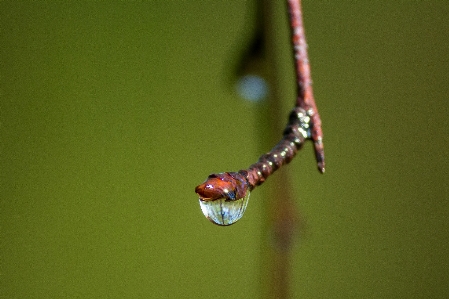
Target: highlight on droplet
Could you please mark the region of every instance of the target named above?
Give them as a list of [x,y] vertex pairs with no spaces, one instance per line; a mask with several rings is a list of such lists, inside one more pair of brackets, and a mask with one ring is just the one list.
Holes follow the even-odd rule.
[[224,197],[211,201],[207,201],[199,199],[200,206],[202,211],[206,218],[215,224],[222,226],[226,226],[231,225],[238,221],[243,215],[247,207],[250,195],[248,190],[243,198],[232,200]]

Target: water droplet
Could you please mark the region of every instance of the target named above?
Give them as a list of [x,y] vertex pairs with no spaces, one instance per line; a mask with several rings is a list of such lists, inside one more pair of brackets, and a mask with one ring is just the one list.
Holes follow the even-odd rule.
[[224,197],[211,201],[206,201],[199,199],[200,206],[203,213],[210,221],[218,225],[225,226],[231,225],[239,220],[243,215],[247,207],[250,195],[250,191],[247,191],[245,197],[235,200],[227,199]]
[[236,89],[239,95],[245,99],[252,102],[257,102],[262,100],[266,98],[268,94],[268,85],[265,79],[259,76],[255,75],[245,75],[239,79],[236,85]]

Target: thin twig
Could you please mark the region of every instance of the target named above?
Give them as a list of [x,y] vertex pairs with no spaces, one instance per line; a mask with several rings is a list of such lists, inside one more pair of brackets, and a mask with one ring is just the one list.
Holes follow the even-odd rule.
[[[316,159],[319,171],[323,174],[325,164],[322,137],[321,122],[313,96],[309,62],[307,52],[307,46],[303,27],[300,0],[288,0],[288,4],[292,31],[292,40],[296,67],[298,90],[298,95],[295,107],[290,113],[288,123],[283,133],[283,137],[273,149],[260,157],[258,161],[246,169],[235,172],[230,172],[211,174],[204,183],[196,187],[195,192],[200,196],[200,203],[204,213],[210,220],[219,225],[231,225],[241,218],[246,207],[249,194],[255,187],[261,184],[280,167],[290,162],[295,156],[297,152],[303,145],[306,138],[314,141]],[[220,201],[216,206],[213,201]],[[242,201],[237,204],[233,202]]]

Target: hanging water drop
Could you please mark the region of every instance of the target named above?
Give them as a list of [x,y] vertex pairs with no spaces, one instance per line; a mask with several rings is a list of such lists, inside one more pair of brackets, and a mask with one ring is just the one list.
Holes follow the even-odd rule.
[[199,196],[199,201],[202,212],[210,221],[218,225],[225,226],[233,224],[243,216],[247,206],[250,194],[250,189],[246,177],[240,173],[234,172],[224,172],[226,173],[211,174],[204,183],[196,187],[195,191]]
[[215,224],[223,226],[227,226],[232,224],[239,220],[243,215],[247,207],[250,195],[249,190],[246,195],[242,198],[234,200],[223,197],[219,199],[211,201],[207,201],[199,199],[200,206],[202,211],[206,218]]

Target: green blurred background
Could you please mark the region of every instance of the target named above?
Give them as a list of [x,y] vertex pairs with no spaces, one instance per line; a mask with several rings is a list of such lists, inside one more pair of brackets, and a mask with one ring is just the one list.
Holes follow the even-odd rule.
[[[255,2],[238,1],[56,2],[0,1],[0,298],[255,298],[267,296],[264,287],[265,250],[271,245],[265,230],[264,195],[284,187],[268,182],[253,192],[246,214],[236,225],[223,228],[212,225],[202,215],[193,188],[213,172],[235,171],[253,164],[261,153],[271,148],[260,145],[270,123],[260,123],[260,105],[243,101],[230,87],[228,75],[255,31]],[[298,209],[307,224],[294,248],[291,259],[291,297],[296,298],[449,298],[448,143],[449,1],[304,1],[303,6],[316,100],[322,116],[327,163],[326,175],[317,174],[310,144],[283,170],[292,175]],[[277,41],[273,46],[279,76],[275,82],[283,95],[280,114],[286,119],[296,96],[285,4],[280,0],[272,10]]]

